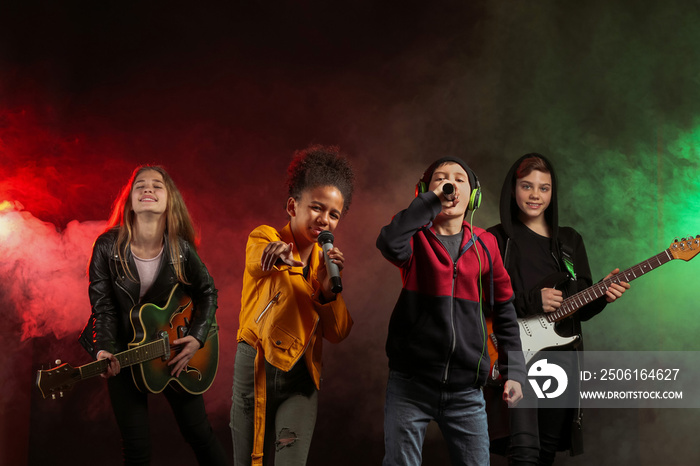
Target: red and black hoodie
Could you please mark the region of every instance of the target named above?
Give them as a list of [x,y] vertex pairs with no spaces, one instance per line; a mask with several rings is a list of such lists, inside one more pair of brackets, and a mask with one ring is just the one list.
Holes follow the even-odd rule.
[[504,267],[495,238],[483,229],[473,228],[465,221],[463,225],[463,237],[458,258],[454,261],[431,227],[432,221],[441,211],[441,201],[432,191],[417,196],[407,208],[396,215],[388,226],[383,227],[376,243],[385,258],[401,269],[403,286],[390,320],[386,349],[390,369],[427,378],[440,384],[460,386],[481,386],[485,384],[490,366],[484,313],[490,312],[499,347],[499,371],[503,377],[525,383],[524,364],[522,360],[508,362],[508,351],[522,353],[510,279]]

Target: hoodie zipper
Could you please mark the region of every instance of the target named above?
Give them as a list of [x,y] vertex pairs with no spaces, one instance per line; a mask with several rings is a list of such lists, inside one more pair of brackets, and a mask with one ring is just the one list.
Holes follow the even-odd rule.
[[510,254],[510,237],[506,237],[506,243],[505,252],[503,256],[503,263],[505,268],[507,269],[509,263],[508,261]]
[[457,274],[457,263],[453,261],[452,287],[451,291],[450,310],[451,339],[450,351],[447,358],[442,380],[443,384],[447,384],[451,362],[451,358],[454,353],[456,346],[456,334],[454,318],[454,305],[455,289]]
[[451,337],[450,350],[446,361],[445,368],[443,372],[442,383],[445,384],[448,382],[451,360],[456,348],[456,331],[454,319],[455,311],[455,292],[457,276],[457,264],[460,258],[473,246],[475,246],[474,235],[470,232],[473,235],[467,243],[468,245],[471,240],[472,243],[469,247],[461,248],[456,261],[452,259],[447,249],[432,230],[428,229],[442,247],[447,253],[451,260],[453,265],[452,281],[450,307],[450,315]]
[[450,322],[451,338],[449,352],[445,365],[442,378],[442,383],[446,384],[448,380],[451,363],[451,359],[456,349],[456,332],[454,319],[455,307],[454,303],[456,283],[457,273],[457,262],[466,250],[462,251],[461,249],[456,261],[452,260],[448,250],[432,230],[428,229],[428,230],[438,242],[450,259],[453,265],[451,293],[450,308]]

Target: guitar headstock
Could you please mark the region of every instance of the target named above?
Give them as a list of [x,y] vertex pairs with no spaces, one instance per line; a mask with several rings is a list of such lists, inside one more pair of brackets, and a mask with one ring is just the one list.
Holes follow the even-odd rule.
[[55,400],[58,397],[63,397],[63,392],[70,389],[76,382],[80,380],[80,370],[73,367],[70,364],[64,363],[56,367],[48,370],[38,370],[37,375],[36,384],[44,399],[50,397]]
[[669,249],[674,259],[681,259],[688,261],[700,253],[700,236],[677,239],[670,245]]

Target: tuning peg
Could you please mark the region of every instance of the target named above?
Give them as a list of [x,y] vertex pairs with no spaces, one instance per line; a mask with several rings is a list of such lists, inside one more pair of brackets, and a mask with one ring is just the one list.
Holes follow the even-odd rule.
[[62,364],[62,361],[60,359],[56,359],[58,360],[55,360],[55,365],[58,366]]

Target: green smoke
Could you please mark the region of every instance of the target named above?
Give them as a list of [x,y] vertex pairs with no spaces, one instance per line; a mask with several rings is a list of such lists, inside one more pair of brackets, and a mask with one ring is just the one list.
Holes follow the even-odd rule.
[[[697,7],[686,2],[610,2],[596,1],[577,4],[570,2],[538,2],[536,13],[534,4],[507,5],[495,11],[491,27],[500,34],[490,44],[491,52],[503,58],[498,73],[503,153],[512,162],[517,156],[533,151],[541,152],[552,159],[559,177],[560,223],[575,227],[584,237],[595,281],[617,267],[623,270],[666,249],[675,238],[700,235],[700,156],[700,47],[699,13]],[[632,291],[584,326],[588,349],[650,350],[700,349],[696,334],[699,296],[692,280],[700,271],[700,259],[690,262],[674,261],[633,282]]]

